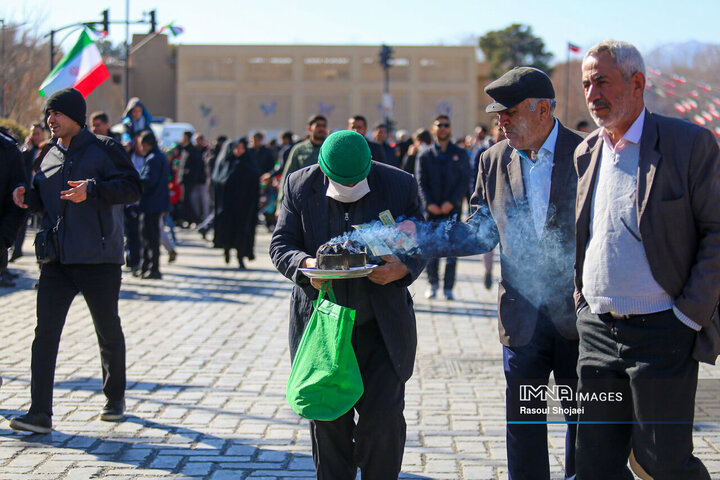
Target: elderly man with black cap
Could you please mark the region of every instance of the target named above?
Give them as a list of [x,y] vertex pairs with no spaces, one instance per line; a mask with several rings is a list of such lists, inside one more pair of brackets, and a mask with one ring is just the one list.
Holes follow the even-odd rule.
[[[401,468],[407,426],[403,417],[405,383],[412,374],[417,340],[413,302],[407,288],[420,274],[425,264],[423,260],[386,256],[385,264],[376,268],[368,278],[333,280],[333,287],[338,304],[357,310],[352,340],[364,383],[364,394],[350,411],[335,421],[310,421],[313,456],[318,479],[355,480],[358,466],[363,477],[376,480],[397,479]],[[277,225],[270,246],[270,254],[277,269],[295,284],[291,297],[290,320],[290,347],[293,358],[311,313],[321,284],[314,279],[312,283],[297,269],[316,266],[315,254],[320,245],[351,230],[354,225],[376,220],[381,211],[390,210],[394,217],[422,218],[416,183],[412,176],[396,168],[373,161],[365,138],[356,132],[345,130],[330,135],[320,148],[318,164],[293,172],[287,179]]]
[[[544,395],[526,395],[544,388],[552,371],[556,384],[568,386],[574,393],[577,381],[576,369],[578,344],[573,304],[574,224],[575,195],[577,182],[573,161],[574,148],[583,140],[578,134],[565,128],[554,116],[555,94],[551,81],[543,71],[528,67],[519,67],[511,70],[484,88],[493,101],[485,110],[490,113],[497,113],[499,125],[507,138],[485,151],[480,157],[476,188],[470,202],[475,212],[468,222],[489,223],[488,247],[494,247],[499,241],[501,269],[498,312],[500,339],[503,345],[503,363],[506,380],[507,451],[509,478],[513,480],[535,480],[550,479]],[[566,439],[565,477],[574,477],[574,456],[575,426],[569,424]],[[574,400],[564,399],[563,407],[574,408]]]
[[68,87],[51,95],[45,104],[45,117],[52,134],[52,146],[42,160],[29,188],[22,186],[15,189],[13,199],[19,207],[43,213],[42,227],[46,230],[54,230],[56,248],[47,250],[43,256],[37,294],[37,323],[32,350],[31,406],[27,414],[12,419],[10,426],[14,429],[42,433],[51,432],[53,382],[60,337],[70,305],[77,294],[81,292],[90,311],[100,346],[103,380],[103,392],[107,399],[99,419],[108,421],[119,420],[124,414],[125,370],[125,343],[118,312],[118,301],[123,260],[123,205],[138,201],[143,190],[140,178],[123,148],[109,137],[97,137],[86,128],[86,104],[81,92]]
[[[536,68],[520,67],[511,70],[484,88],[493,101],[485,110],[490,113],[497,113],[499,126],[507,137],[481,154],[475,191],[471,198],[471,215],[467,222],[440,226],[445,235],[439,242],[433,233],[430,241],[419,235],[421,249],[427,256],[462,256],[488,252],[500,244],[501,275],[498,288],[498,330],[503,349],[503,364],[506,380],[506,399],[508,478],[514,480],[542,480],[551,478],[548,456],[547,415],[547,383],[552,372],[562,401],[563,413],[568,421],[577,417],[575,398],[577,379],[578,338],[573,305],[574,227],[575,196],[577,181],[573,161],[573,152],[582,139],[578,134],[563,127],[553,114],[555,104],[553,87],[548,76]],[[569,423],[566,439],[565,477],[574,478],[574,447],[576,426]],[[419,229],[411,222],[402,222],[399,229],[416,236]]]

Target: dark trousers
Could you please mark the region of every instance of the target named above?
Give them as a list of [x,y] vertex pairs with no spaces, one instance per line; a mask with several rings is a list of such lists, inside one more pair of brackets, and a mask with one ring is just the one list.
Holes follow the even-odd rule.
[[[535,409],[544,409],[547,405],[546,400],[536,396],[525,399],[521,393],[521,385],[536,387],[547,385],[551,371],[557,385],[567,385],[575,392],[577,384],[576,366],[578,355],[578,341],[568,339],[559,334],[552,322],[546,315],[540,313],[532,340],[527,345],[519,347],[503,347],[503,362],[506,381],[506,399],[508,476],[509,480],[550,480],[547,425],[543,423],[510,423],[514,422],[546,422],[547,416],[543,413],[526,413],[528,408]],[[575,444],[576,424],[568,424],[565,446],[565,476],[570,479],[575,473]],[[576,407],[575,401],[563,400],[561,403],[564,408]],[[577,421],[576,416],[564,415],[567,421]]]
[[37,305],[37,323],[32,349],[31,372],[32,372],[31,391],[32,403],[29,412],[43,412],[52,415],[53,383],[58,350],[62,331],[70,305],[77,294],[82,293],[91,314],[100,348],[104,394],[111,400],[123,400],[126,385],[125,360],[125,341],[118,313],[118,302],[121,280],[121,266],[114,264],[78,264],[66,265],[55,263],[42,265],[38,286]]
[[[452,290],[455,282],[457,258],[449,257],[446,260],[443,289],[446,290]],[[439,266],[440,258],[433,258],[428,262],[427,266],[428,280],[430,284],[437,287],[439,283]]]
[[141,213],[140,229],[142,248],[142,262],[141,271],[160,272],[160,224],[161,212]]
[[[578,430],[576,455],[578,480],[630,480],[634,478],[626,464],[631,448],[639,464],[656,480],[711,480],[702,462],[693,455],[692,434],[698,371],[698,363],[691,356],[696,333],[677,319],[671,310],[646,315],[618,316],[592,314],[586,306],[579,313],[580,354],[578,363],[580,406],[584,408]],[[622,401],[584,401],[582,395],[597,396],[609,392],[622,394]]]
[[124,209],[125,220],[124,225],[125,240],[126,260],[126,264],[133,269],[139,268],[141,260],[141,245],[139,225],[139,213],[137,205],[127,205]]
[[[374,320],[354,328],[352,342],[358,361],[364,385],[364,395],[348,413],[333,421],[310,421],[313,456],[318,480],[355,480],[358,466],[364,480],[396,480],[400,472],[406,436],[406,423],[403,415],[405,383],[398,378],[392,365],[376,322]],[[358,415],[358,423],[354,421],[355,411]]]

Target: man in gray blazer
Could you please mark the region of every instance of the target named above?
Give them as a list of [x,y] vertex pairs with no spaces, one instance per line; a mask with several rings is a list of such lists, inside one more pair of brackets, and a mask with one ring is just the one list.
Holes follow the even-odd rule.
[[574,478],[575,412],[576,367],[578,346],[572,297],[575,234],[573,228],[577,179],[573,165],[573,152],[582,139],[577,133],[567,129],[554,117],[555,95],[549,76],[534,68],[519,66],[484,88],[494,101],[485,111],[497,113],[499,126],[507,137],[480,155],[477,183],[471,202],[473,213],[466,223],[432,225],[403,222],[399,229],[417,238],[424,255],[433,257],[469,255],[488,252],[500,243],[501,278],[499,282],[498,327],[503,349],[503,365],[507,384],[506,397],[508,477],[513,480],[541,480],[550,478],[548,453],[546,392],[549,376],[553,373],[558,391],[562,390],[563,413],[569,422],[566,438],[565,478]]
[[[577,335],[572,304],[574,245],[573,223],[576,176],[573,170],[572,153],[583,138],[566,128],[554,117],[555,95],[551,81],[545,73],[531,67],[520,67],[511,70],[484,89],[495,101],[485,109],[498,115],[499,125],[507,139],[492,146],[480,156],[478,177],[470,205],[478,210],[468,222],[481,226],[478,236],[490,240],[486,252],[499,243],[501,268],[498,311],[500,340],[503,344],[503,360],[506,382],[507,449],[509,479],[550,479],[548,453],[545,401],[540,397],[523,398],[522,389],[527,387],[542,388],[553,372],[556,384],[566,385],[574,391],[576,383]],[[573,478],[575,426],[570,424],[566,436],[566,478]],[[575,404],[571,398],[562,405],[571,409]],[[565,417],[572,421],[575,416],[571,414]]]
[[634,478],[626,464],[631,448],[639,465],[655,479],[710,480],[709,473],[693,453],[692,432],[699,359],[713,364],[719,350],[717,306],[720,293],[720,154],[711,132],[684,121],[653,114],[645,109],[643,98],[645,84],[644,61],[635,46],[608,39],[589,49],[582,63],[582,81],[589,110],[599,127],[576,150],[575,159],[578,176],[576,221],[577,241],[575,292],[580,348],[578,366],[581,415],[577,443],[578,480],[630,480]]

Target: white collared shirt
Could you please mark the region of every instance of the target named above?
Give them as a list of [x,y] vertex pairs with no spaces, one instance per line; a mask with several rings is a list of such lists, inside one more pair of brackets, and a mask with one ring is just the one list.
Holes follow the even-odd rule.
[[522,167],[523,181],[534,225],[538,238],[542,237],[548,211],[555,146],[557,140],[559,128],[559,123],[555,118],[555,123],[553,128],[538,152],[535,161],[528,158],[524,152],[518,151],[522,161]]

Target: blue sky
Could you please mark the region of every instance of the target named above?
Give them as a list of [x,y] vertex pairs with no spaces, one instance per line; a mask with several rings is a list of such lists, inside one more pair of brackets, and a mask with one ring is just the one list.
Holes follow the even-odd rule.
[[[632,0],[592,2],[579,0],[504,0],[492,2],[481,0],[448,0],[438,1],[416,0],[368,0],[361,2],[313,1],[129,0],[130,21],[141,20],[145,12],[156,8],[159,26],[172,21],[186,30],[172,42],[187,44],[319,44],[458,45],[469,38],[516,23],[532,25],[535,34],[543,39],[557,61],[565,60],[567,41],[586,48],[605,38],[616,38],[632,42],[644,53],[664,43],[690,41],[717,42],[718,20],[720,16],[720,0],[654,1]],[[0,17],[8,21],[27,21],[43,33],[72,23],[100,19],[102,9],[109,8],[111,21],[125,20],[126,0],[88,0],[8,0],[0,4]],[[124,41],[125,25],[111,25],[112,42]],[[131,25],[130,33],[145,33],[148,27],[144,25]],[[78,35],[70,34],[63,46],[67,49]]]

